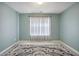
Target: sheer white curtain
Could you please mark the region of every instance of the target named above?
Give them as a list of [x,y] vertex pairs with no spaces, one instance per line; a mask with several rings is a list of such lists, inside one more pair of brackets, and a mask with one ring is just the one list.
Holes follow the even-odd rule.
[[50,35],[50,17],[46,16],[34,16],[30,17],[30,36],[35,36],[33,37],[37,36],[35,37],[39,36],[38,37],[40,36],[45,37]]

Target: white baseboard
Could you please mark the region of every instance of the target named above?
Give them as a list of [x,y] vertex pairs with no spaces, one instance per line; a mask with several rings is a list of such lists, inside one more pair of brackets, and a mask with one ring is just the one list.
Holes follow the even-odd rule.
[[61,41],[59,42],[61,43],[70,49],[74,52],[78,54],[79,56],[79,51],[76,50],[65,43]]
[[0,55],[7,51],[9,49],[13,46],[17,44],[18,43],[20,42],[18,40],[17,42],[13,44],[7,48],[5,49],[1,52],[0,51]]

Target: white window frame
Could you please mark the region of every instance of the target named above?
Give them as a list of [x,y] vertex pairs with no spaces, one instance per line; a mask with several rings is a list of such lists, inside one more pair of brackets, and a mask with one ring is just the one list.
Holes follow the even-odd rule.
[[[50,27],[51,27],[51,23],[50,20],[51,20],[50,16],[30,16],[30,36],[50,36],[51,32]],[[48,17],[49,25],[48,29],[49,27],[49,33],[45,35],[45,34],[42,35],[38,34],[40,35],[35,35],[31,33],[31,22],[32,18],[31,20],[32,17]],[[41,27],[40,26],[40,28],[41,28]]]

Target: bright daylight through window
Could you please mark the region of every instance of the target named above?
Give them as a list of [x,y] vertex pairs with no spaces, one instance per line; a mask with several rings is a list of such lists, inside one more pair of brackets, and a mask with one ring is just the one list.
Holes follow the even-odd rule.
[[50,17],[46,16],[34,16],[30,17],[30,35],[33,36],[49,36],[50,34]]

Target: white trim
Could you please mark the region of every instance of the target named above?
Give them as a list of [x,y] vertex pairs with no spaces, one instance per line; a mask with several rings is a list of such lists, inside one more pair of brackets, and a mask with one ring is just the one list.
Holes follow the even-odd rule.
[[70,49],[74,52],[78,54],[79,56],[79,52],[73,48],[68,45],[62,41],[59,42],[64,45]]
[[13,46],[17,44],[18,43],[20,42],[18,40],[17,42],[13,44],[1,52],[0,51],[0,55],[7,51],[9,49]]

